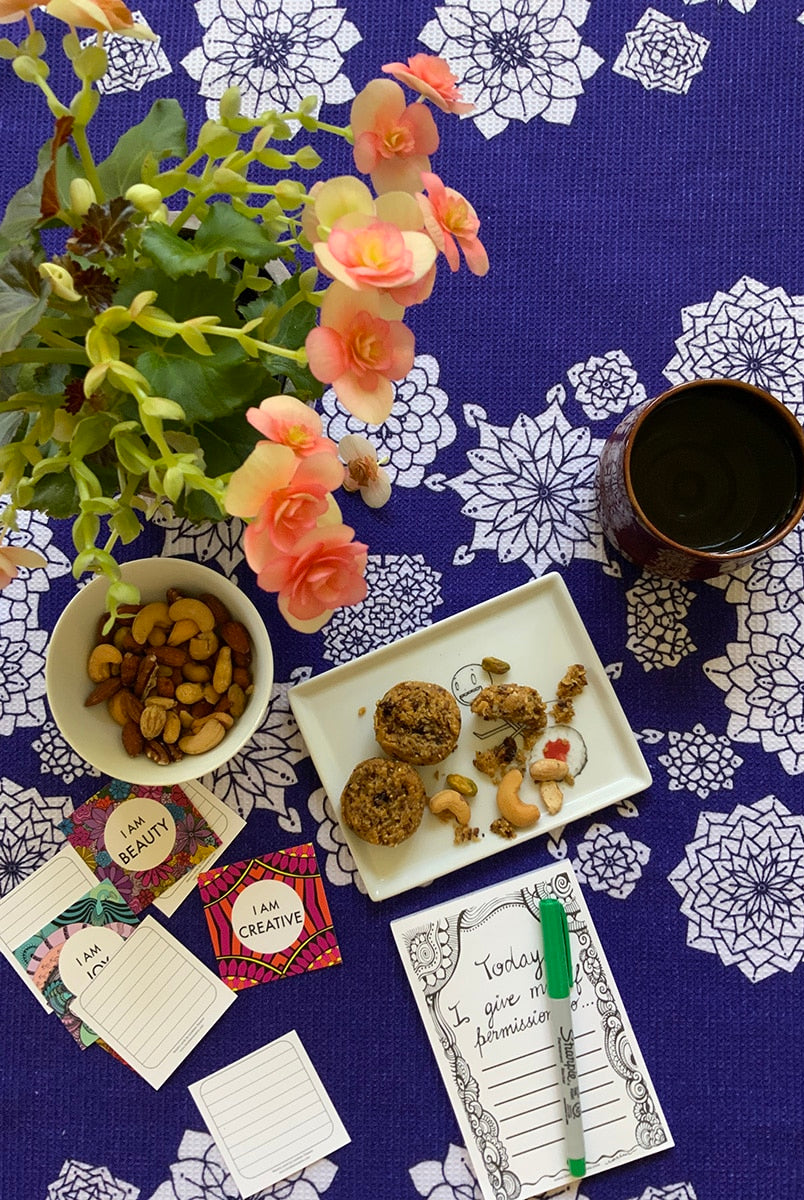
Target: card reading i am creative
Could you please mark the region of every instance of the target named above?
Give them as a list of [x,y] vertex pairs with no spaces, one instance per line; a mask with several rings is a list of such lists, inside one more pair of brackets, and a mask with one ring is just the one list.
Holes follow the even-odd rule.
[[307,844],[203,872],[199,876],[199,887],[221,979],[235,991],[288,976],[339,964],[341,957],[322,880],[312,844]]
[[94,794],[59,826],[97,878],[111,880],[135,913],[141,912],[163,892],[220,846],[220,839],[179,785],[160,787],[135,785],[111,780],[108,785]]
[[15,956],[35,985],[82,1049],[92,1045],[99,1038],[72,1010],[72,1002],[106,965],[138,924],[138,919],[112,883],[105,881],[94,886],[14,951]]

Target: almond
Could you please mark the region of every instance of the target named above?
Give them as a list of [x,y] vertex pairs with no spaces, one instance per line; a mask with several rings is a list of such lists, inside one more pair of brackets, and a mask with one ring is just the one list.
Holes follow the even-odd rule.
[[234,621],[227,621],[220,626],[220,635],[235,654],[250,654],[251,645],[248,633],[242,623]]
[[128,720],[122,730],[122,740],[124,748],[131,757],[137,757],[142,751],[144,744],[144,739],[140,729],[139,725],[132,720]]
[[121,687],[121,681],[119,676],[110,676],[110,677],[98,683],[93,689],[85,701],[85,706],[93,706],[108,701]]

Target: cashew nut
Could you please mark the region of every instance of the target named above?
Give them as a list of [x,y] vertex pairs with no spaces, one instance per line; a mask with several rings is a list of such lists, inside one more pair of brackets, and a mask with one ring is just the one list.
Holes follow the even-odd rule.
[[89,657],[87,667],[89,677],[93,682],[98,683],[110,677],[114,666],[119,666],[122,661],[122,652],[112,644],[98,644],[92,651]]
[[168,644],[172,646],[180,645],[184,642],[188,641],[199,633],[199,627],[195,621],[188,618],[184,618],[175,622],[170,632],[168,639]]
[[196,732],[187,734],[179,739],[178,745],[183,752],[189,754],[201,754],[217,746],[223,738],[226,732],[225,726],[216,720],[210,720],[202,725]]
[[136,615],[131,627],[131,635],[138,644],[144,645],[155,626],[169,627],[171,623],[168,613],[168,605],[162,601],[155,601],[145,605]]
[[497,789],[497,806],[502,816],[514,826],[518,828],[526,828],[536,823],[540,817],[539,806],[527,804],[519,798],[519,789],[523,780],[522,772],[516,769],[511,769],[505,774]]
[[170,621],[175,622],[188,619],[195,622],[200,632],[208,632],[214,629],[216,622],[213,612],[206,604],[196,598],[181,598],[172,603],[169,610]]
[[466,799],[456,791],[452,789],[444,789],[435,794],[429,801],[429,809],[443,820],[447,820],[451,816],[455,818],[459,824],[464,826],[468,825],[470,817],[470,808]]
[[568,775],[568,766],[566,761],[560,759],[542,758],[531,763],[529,770],[533,780],[537,782],[545,781],[562,780]]

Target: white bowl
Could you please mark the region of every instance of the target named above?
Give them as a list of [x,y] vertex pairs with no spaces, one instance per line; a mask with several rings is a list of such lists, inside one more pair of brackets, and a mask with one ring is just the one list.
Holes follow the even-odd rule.
[[185,755],[180,761],[161,766],[143,755],[129,757],[121,742],[121,728],[111,717],[104,703],[88,707],[84,703],[93,686],[87,674],[87,660],[97,640],[98,622],[105,610],[106,579],[96,578],[76,594],[59,617],[49,643],[46,664],[47,698],[55,723],[73,750],[102,774],[131,783],[162,786],[198,778],[217,769],[238,752],[259,727],[267,709],[273,681],[273,654],[265,625],[256,607],[235,585],[217,572],[194,561],[171,557],[137,560],[121,566],[122,579],[139,587],[143,603],[165,599],[167,588],[175,588],[189,595],[211,594],[219,598],[235,619],[244,625],[251,636],[253,691],[244,712],[216,747],[199,755]]

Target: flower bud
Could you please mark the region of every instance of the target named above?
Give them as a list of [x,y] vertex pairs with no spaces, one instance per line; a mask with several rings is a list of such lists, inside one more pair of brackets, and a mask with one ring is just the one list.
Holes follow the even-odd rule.
[[299,149],[294,156],[296,162],[301,169],[309,170],[317,168],[322,163],[322,157],[309,145]]
[[53,291],[61,298],[67,301],[76,302],[81,300],[81,296],[75,289],[72,277],[67,269],[55,263],[46,262],[39,265],[38,269],[40,277],[50,282]]
[[220,117],[225,120],[230,120],[239,116],[240,110],[240,90],[235,86],[231,86],[225,90],[220,99],[219,104]]
[[100,93],[96,91],[83,89],[74,96],[70,106],[70,112],[79,126],[87,126],[97,110],[100,99]]
[[16,75],[25,82],[35,82],[39,79],[46,79],[49,73],[47,66],[41,59],[35,59],[28,55],[20,55],[13,60],[12,66]]
[[209,119],[202,126],[198,136],[198,147],[211,158],[221,158],[233,153],[239,146],[239,136],[219,123]]
[[97,198],[90,182],[86,178],[78,177],[71,180],[69,186],[70,208],[79,217],[84,216],[92,205],[97,202]]
[[125,198],[139,211],[149,214],[155,213],[162,203],[162,195],[159,190],[149,185],[140,183],[131,186],[125,193]]
[[246,179],[234,171],[222,167],[216,169],[212,176],[212,181],[215,187],[223,192],[227,192],[232,195],[243,195],[247,193],[248,189],[248,183]]

